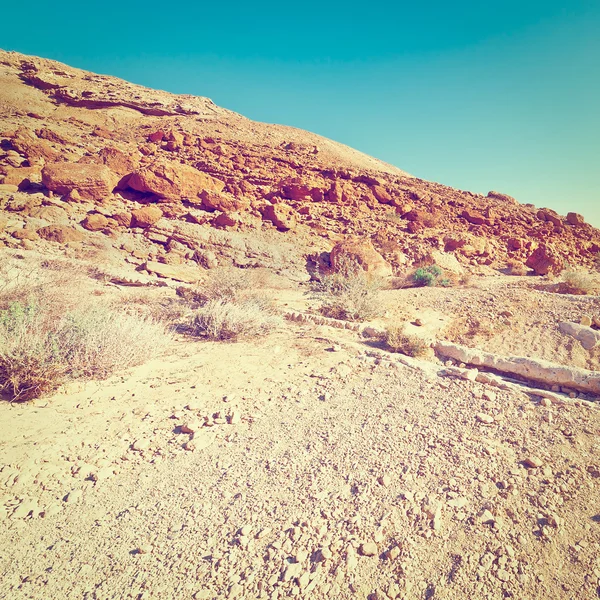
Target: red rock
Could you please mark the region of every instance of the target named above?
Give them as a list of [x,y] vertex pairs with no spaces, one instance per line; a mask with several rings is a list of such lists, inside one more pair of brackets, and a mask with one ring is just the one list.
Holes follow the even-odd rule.
[[392,196],[388,193],[386,189],[379,185],[373,185],[370,189],[375,197],[379,202],[384,204],[388,204],[392,203]]
[[556,226],[561,227],[563,224],[562,218],[555,212],[548,209],[540,209],[537,213],[538,219],[549,222]]
[[112,217],[116,222],[119,225],[126,227],[130,227],[133,219],[132,214],[128,212],[123,212],[119,213],[115,213]]
[[195,198],[204,190],[221,192],[225,186],[224,182],[187,165],[171,161],[160,160],[147,167],[143,167],[132,173],[127,182],[128,187],[139,192],[153,193],[162,198],[172,199]]
[[249,201],[243,198],[237,198],[232,195],[206,190],[204,190],[200,195],[202,202],[202,208],[208,211],[234,212],[246,210],[248,209],[250,205]]
[[42,169],[42,183],[47,189],[60,194],[68,194],[75,189],[79,192],[81,198],[93,200],[101,200],[110,195],[116,185],[118,178],[110,169],[103,165],[91,164],[69,163],[51,163]]
[[16,239],[23,240],[35,241],[40,239],[40,236],[34,230],[30,229],[20,229],[12,232],[12,237]]
[[311,197],[311,192],[314,187],[305,183],[300,179],[292,179],[284,181],[280,185],[281,193],[282,197],[288,199],[296,201],[302,200]]
[[564,262],[562,259],[552,247],[546,244],[540,244],[526,260],[526,266],[531,268],[539,275],[545,275],[549,273],[558,273],[563,270]]
[[163,213],[161,209],[155,206],[148,206],[132,211],[132,219],[131,226],[134,227],[148,228],[155,224],[163,215]]
[[339,270],[347,261],[356,262],[366,271],[382,277],[387,277],[393,275],[393,271],[391,266],[377,251],[370,240],[359,238],[349,238],[343,242],[336,244],[331,251],[330,256],[331,267],[335,270]]
[[470,223],[476,225],[480,225],[485,224],[487,220],[485,216],[480,213],[476,211],[470,210],[465,209],[462,213],[462,217],[466,219]]
[[262,210],[263,219],[270,221],[281,231],[286,231],[295,229],[297,225],[296,214],[294,210],[286,204],[280,203],[277,204],[265,206]]
[[108,227],[108,219],[104,215],[95,213],[87,215],[87,216],[82,223],[82,226],[86,229],[90,231],[100,231]]
[[137,160],[132,156],[127,154],[116,148],[110,146],[101,149],[98,155],[98,159],[112,171],[118,175],[123,176],[135,170],[139,165],[139,160]]
[[37,163],[42,159],[46,161],[56,161],[59,157],[59,153],[52,148],[46,141],[37,139],[31,131],[25,128],[19,128],[14,136],[11,140],[11,147],[18,152],[26,157],[31,163]]
[[577,213],[571,212],[569,212],[566,218],[568,223],[574,226],[580,226],[584,224],[585,224],[585,220],[583,216]]
[[39,166],[30,167],[8,168],[3,183],[12,185],[21,186],[25,181],[34,182],[41,182],[41,167]]
[[156,131],[156,132],[149,134],[147,138],[149,142],[158,143],[156,142],[161,142],[164,138],[164,133],[161,131]]
[[52,241],[63,244],[70,242],[79,242],[84,240],[84,234],[72,227],[59,225],[48,225],[50,226],[43,227],[37,230],[39,236],[48,241]]

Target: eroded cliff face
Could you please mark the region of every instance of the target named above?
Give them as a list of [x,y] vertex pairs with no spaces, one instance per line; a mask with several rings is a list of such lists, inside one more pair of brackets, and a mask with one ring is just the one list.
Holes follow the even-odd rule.
[[507,262],[525,263],[539,274],[559,270],[563,262],[590,264],[600,250],[600,233],[573,212],[565,218],[548,209],[537,209],[496,191],[484,196],[417,179],[390,165],[315,134],[288,127],[253,122],[202,97],[180,96],[145,88],[111,77],[96,75],[48,60],[0,51],[0,244],[43,250],[46,244],[75,243],[109,247],[130,263],[142,265],[149,261],[183,269],[230,264],[302,271],[309,256],[317,257],[348,238],[371,244],[395,271],[420,260],[451,254],[466,269],[505,267]]

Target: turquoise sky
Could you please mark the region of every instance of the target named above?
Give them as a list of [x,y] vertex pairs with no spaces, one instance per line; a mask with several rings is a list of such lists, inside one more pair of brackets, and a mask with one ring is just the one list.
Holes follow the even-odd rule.
[[2,9],[4,25],[0,34],[0,48],[53,58],[91,71],[114,75],[155,88],[207,96],[218,104],[257,120],[292,125],[341,141],[423,178],[482,193],[494,189],[514,196],[520,201],[553,208],[562,214],[576,210],[600,228],[600,2],[596,0],[545,1],[499,0],[493,3],[432,1],[428,3],[268,2],[184,2],[121,2],[85,3],[69,1],[37,3],[22,5],[12,2]]

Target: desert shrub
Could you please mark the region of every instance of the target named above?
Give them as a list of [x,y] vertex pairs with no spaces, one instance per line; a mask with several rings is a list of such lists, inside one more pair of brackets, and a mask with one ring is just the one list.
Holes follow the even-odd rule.
[[416,269],[412,276],[412,280],[415,285],[419,287],[432,286],[437,286],[448,287],[451,283],[449,279],[443,276],[443,270],[438,266],[434,264]]
[[6,309],[0,311],[0,390],[16,401],[29,400],[54,391],[67,380],[81,378],[105,378],[117,370],[141,364],[161,351],[170,340],[170,336],[163,325],[151,320],[116,312],[107,308],[97,307],[86,311],[68,312],[57,319],[55,307],[51,310],[31,300],[29,303],[14,302]]
[[401,327],[393,326],[386,329],[384,341],[388,349],[394,352],[398,352],[413,357],[418,357],[426,355],[429,349],[429,345],[420,337],[413,335],[406,334]]
[[506,263],[506,274],[514,276],[524,276],[528,273],[528,269],[524,263],[518,260],[514,259],[509,259]]
[[379,296],[383,283],[381,279],[367,272],[355,261],[348,259],[340,259],[334,272],[321,276],[320,280],[314,283],[313,290],[314,296],[320,303],[320,312],[325,316],[338,319],[353,321],[360,321],[372,319],[380,315],[382,311]]
[[189,329],[192,334],[214,340],[227,340],[234,341],[243,337],[249,338],[267,334],[279,325],[281,321],[267,301],[260,298],[256,297],[243,300],[236,300],[216,299],[210,300],[198,308],[192,316]]
[[227,302],[231,302],[241,298],[243,296],[252,294],[257,285],[257,276],[252,272],[246,270],[235,268],[222,268],[210,271],[205,280],[193,288],[191,296],[194,301],[200,304],[204,304],[212,301],[221,300]]
[[588,273],[581,271],[568,270],[562,273],[562,280],[557,286],[559,293],[579,295],[589,295],[596,294],[600,287],[598,279]]

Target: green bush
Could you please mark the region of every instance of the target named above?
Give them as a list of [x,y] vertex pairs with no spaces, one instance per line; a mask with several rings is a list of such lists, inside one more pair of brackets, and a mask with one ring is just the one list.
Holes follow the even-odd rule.
[[443,272],[441,268],[435,264],[429,266],[416,269],[412,276],[413,283],[419,287],[432,286],[440,286],[447,287],[451,285],[450,279],[442,278]]

